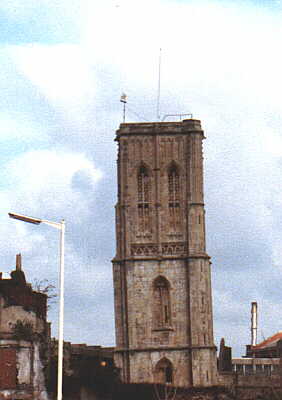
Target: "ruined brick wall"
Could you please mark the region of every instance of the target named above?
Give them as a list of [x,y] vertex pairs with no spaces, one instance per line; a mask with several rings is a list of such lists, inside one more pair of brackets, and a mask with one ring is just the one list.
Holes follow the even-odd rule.
[[[47,349],[47,343],[49,339],[46,318],[46,310],[47,296],[33,291],[30,285],[26,284],[23,271],[17,270],[11,273],[12,279],[0,279],[0,399],[30,399],[37,400],[48,399],[45,388],[44,363],[48,360]],[[17,279],[20,275],[21,280]]]
[[22,286],[23,285],[18,285],[11,280],[5,280],[0,280],[0,292],[7,306],[19,306],[23,307],[26,311],[32,311],[38,316],[46,320],[47,308],[47,299],[45,294],[33,291],[28,285]]
[[13,348],[1,348],[0,346],[0,388],[3,389],[16,388],[17,380],[16,357],[16,350]]
[[172,381],[178,385],[210,385],[216,382],[216,360],[213,339],[210,264],[205,247],[205,226],[203,196],[203,175],[202,144],[203,134],[199,121],[187,120],[182,122],[166,123],[122,124],[117,134],[117,140],[119,144],[118,165],[118,202],[116,208],[117,253],[113,263],[115,298],[116,336],[117,343],[116,360],[117,366],[121,368],[123,381],[128,382],[152,382],[162,380]]

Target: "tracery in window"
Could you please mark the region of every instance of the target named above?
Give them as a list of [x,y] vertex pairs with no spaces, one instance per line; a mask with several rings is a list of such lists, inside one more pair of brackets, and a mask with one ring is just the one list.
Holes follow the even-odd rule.
[[158,383],[166,384],[170,384],[173,383],[173,366],[170,360],[169,360],[165,357],[164,357],[156,364],[155,371],[156,379]]
[[168,194],[169,204],[168,202],[169,210],[169,219],[170,229],[173,231],[180,231],[181,228],[180,223],[180,179],[178,170],[177,166],[174,164],[169,167],[168,173]]
[[142,233],[150,232],[151,228],[150,217],[150,207],[149,209],[150,201],[150,179],[148,170],[145,166],[141,166],[138,172],[137,180],[138,190],[138,227],[139,232],[144,232]]
[[166,278],[160,276],[156,278],[153,284],[154,296],[154,311],[153,309],[155,328],[166,328],[170,327],[171,323],[171,318],[170,295],[170,287],[169,283]]

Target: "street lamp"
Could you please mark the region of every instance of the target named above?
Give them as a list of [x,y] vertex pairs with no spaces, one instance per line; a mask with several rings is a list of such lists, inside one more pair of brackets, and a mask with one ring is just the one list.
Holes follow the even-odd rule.
[[63,339],[64,317],[64,246],[65,226],[65,222],[63,219],[59,223],[41,219],[37,218],[30,217],[18,214],[8,213],[9,217],[11,218],[38,225],[42,223],[49,225],[61,231],[60,240],[60,274],[59,311],[59,329],[58,352],[58,373],[57,396],[57,400],[62,400],[63,369]]

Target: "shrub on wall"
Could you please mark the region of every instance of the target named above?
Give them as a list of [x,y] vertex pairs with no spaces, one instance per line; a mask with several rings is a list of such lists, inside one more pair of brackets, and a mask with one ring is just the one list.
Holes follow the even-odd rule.
[[34,332],[32,323],[28,321],[17,320],[13,327],[13,335],[16,340],[21,340],[32,341],[34,337]]

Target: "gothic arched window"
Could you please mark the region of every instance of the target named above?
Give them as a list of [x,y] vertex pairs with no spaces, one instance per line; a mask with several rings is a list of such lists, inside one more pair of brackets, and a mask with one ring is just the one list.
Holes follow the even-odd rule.
[[170,295],[170,287],[169,283],[166,278],[160,276],[154,280],[153,287],[154,295],[153,312],[155,327],[158,328],[168,328],[171,324],[171,318]]
[[173,381],[173,366],[170,360],[169,360],[165,357],[164,357],[156,364],[155,373],[157,382],[159,383],[166,384],[171,384]]
[[149,172],[145,166],[141,166],[138,172],[137,178],[138,194],[138,200],[137,198],[138,206],[138,225],[139,231],[144,233],[150,231],[149,205],[150,201],[150,183]]
[[178,169],[176,165],[172,165],[168,171],[168,194],[169,204],[168,202],[169,210],[169,217],[170,229],[173,231],[180,231],[180,179]]

